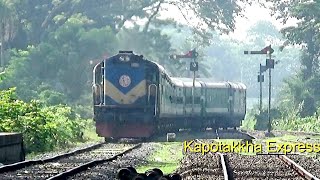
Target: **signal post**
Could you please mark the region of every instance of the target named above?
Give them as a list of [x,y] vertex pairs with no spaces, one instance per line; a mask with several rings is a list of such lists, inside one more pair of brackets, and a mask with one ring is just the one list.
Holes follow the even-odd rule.
[[198,56],[198,51],[197,53],[195,49],[194,49],[190,51],[189,50],[187,54],[183,55],[170,55],[170,59],[173,59],[188,58],[193,60],[190,62],[190,71],[194,72],[193,73],[193,79],[192,96],[192,115],[193,117],[194,109],[194,94],[195,84],[195,80],[196,76],[195,76],[196,71],[198,71],[198,61],[197,63],[196,59]]
[[271,47],[271,45],[270,45],[259,51],[244,51],[244,54],[263,54],[268,55],[268,58],[266,60],[266,65],[264,66],[260,64],[260,68],[258,77],[258,81],[260,84],[260,103],[259,108],[260,114],[262,111],[262,82],[264,82],[264,77],[262,73],[269,69],[269,89],[268,108],[268,131],[267,135],[270,135],[271,129],[271,119],[270,115],[271,107],[271,69],[274,69],[274,59],[271,59],[271,55],[274,51]]

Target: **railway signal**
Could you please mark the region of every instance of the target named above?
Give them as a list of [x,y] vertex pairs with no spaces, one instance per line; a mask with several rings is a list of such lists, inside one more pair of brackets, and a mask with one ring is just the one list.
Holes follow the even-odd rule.
[[274,51],[275,50],[271,48],[271,45],[268,46],[259,51],[244,51],[244,54],[268,54],[268,51],[271,55]]
[[190,71],[194,72],[193,73],[193,80],[192,97],[192,115],[194,111],[194,96],[195,80],[196,76],[195,72],[198,71],[198,62],[196,62],[196,58],[197,58],[199,54],[198,53],[195,49],[188,51],[186,54],[182,55],[170,55],[169,58],[172,59],[176,59],[185,58],[194,60],[190,62]]
[[258,82],[264,82],[264,75],[258,75]]
[[260,64],[260,70],[262,73],[266,71],[268,68],[267,66],[264,66]]
[[266,67],[269,69],[274,69],[274,65],[275,63],[274,59],[266,59]]
[[[261,114],[262,110],[262,82],[264,82],[264,77],[263,72],[264,72],[268,69],[267,67],[260,64],[260,68],[258,77],[258,81],[260,84],[260,90],[259,107],[259,111]],[[269,51],[271,54],[275,51],[271,48],[271,45],[268,46],[264,48],[259,51],[244,51],[244,54],[256,55],[260,55],[263,54],[267,55]]]
[[266,61],[266,66],[264,66],[260,64],[260,68],[258,77],[258,81],[260,84],[260,104],[259,109],[261,114],[262,110],[262,82],[264,82],[264,76],[261,74],[264,72],[268,69],[269,69],[269,90],[268,115],[268,134],[270,134],[271,128],[271,119],[270,115],[271,105],[271,69],[274,69],[274,65],[275,63],[274,59],[271,59],[271,55],[274,51],[271,47],[271,45],[268,46],[259,51],[244,51],[244,54],[265,54],[269,56],[268,60],[267,58]]
[[191,62],[190,65],[190,70],[193,71],[198,71],[198,62]]
[[195,49],[192,50],[188,51],[186,54],[182,55],[170,55],[169,58],[172,59],[178,59],[185,58],[194,59],[198,57],[198,51],[197,53]]

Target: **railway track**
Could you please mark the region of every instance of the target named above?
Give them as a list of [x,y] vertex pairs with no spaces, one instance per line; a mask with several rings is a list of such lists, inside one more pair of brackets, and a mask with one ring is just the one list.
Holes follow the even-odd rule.
[[[227,153],[225,154],[217,152],[215,153],[210,152],[203,155],[200,153],[196,153],[187,153],[185,157],[182,161],[183,165],[176,171],[185,179],[222,179],[226,180],[231,179],[308,179],[319,180],[318,178],[309,172],[292,160],[287,156],[279,154],[265,154],[250,156],[252,155],[242,155],[235,153]],[[209,143],[205,141],[207,141],[195,139],[196,143]]]
[[95,145],[72,152],[49,158],[37,160],[30,161],[26,161],[10,165],[4,166],[0,168],[0,173],[1,179],[52,179],[50,180],[59,179],[67,179],[67,178],[83,171],[96,165],[112,161],[136,148],[140,147],[142,144],[110,144],[100,143]]

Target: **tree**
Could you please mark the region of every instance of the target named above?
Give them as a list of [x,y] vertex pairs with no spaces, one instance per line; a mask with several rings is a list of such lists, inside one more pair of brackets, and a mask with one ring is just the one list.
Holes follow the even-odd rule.
[[[315,111],[315,107],[317,103],[316,100],[319,99],[319,95],[314,93],[318,91],[319,87],[317,82],[315,80],[319,75],[320,38],[319,39],[320,16],[319,12],[320,8],[320,2],[316,1],[309,1],[305,0],[301,1],[296,0],[282,1],[270,0],[266,0],[272,2],[273,6],[273,12],[279,14],[276,16],[284,22],[282,23],[286,23],[288,19],[293,18],[298,19],[299,21],[296,26],[288,27],[283,29],[282,32],[287,39],[289,43],[294,44],[302,45],[303,53],[301,57],[301,65],[302,63],[301,73],[298,74],[298,78],[291,81],[304,82],[304,88],[307,92],[307,94],[300,93],[299,96],[301,100],[305,105],[303,112],[304,116],[308,115],[312,115]],[[294,92],[299,92],[299,88],[289,86],[290,90]],[[294,84],[293,82],[290,83]]]
[[[178,30],[177,24],[182,24],[171,19],[163,19],[161,13],[166,13],[165,8],[169,6],[177,9],[184,17],[189,24],[185,27],[189,29],[194,36],[190,48],[196,48],[201,52],[200,44],[204,46],[210,44],[211,33],[215,30],[221,33],[228,33],[234,29],[235,17],[241,15],[243,11],[239,4],[241,2],[248,3],[252,0],[203,1],[191,0],[176,1],[172,0],[129,0],[125,1],[113,0],[10,0],[10,7],[15,10],[16,18],[18,23],[15,34],[8,43],[11,47],[10,61],[1,87],[6,88],[17,85],[17,93],[22,99],[27,100],[38,98],[50,97],[47,103],[52,104],[57,104],[59,100],[66,99],[60,103],[76,104],[83,101],[79,99],[89,94],[91,87],[92,66],[89,62],[93,59],[103,59],[103,54],[113,54],[120,49],[130,49],[144,55],[151,60],[157,61],[172,72],[182,64],[168,61],[169,55],[175,50],[171,47],[170,36],[161,31],[164,26],[168,26]],[[204,64],[200,66],[202,72],[209,71]],[[184,52],[191,49],[187,48],[177,52]]]
[[13,6],[11,2],[7,0],[0,0],[0,67],[2,67],[3,68],[5,64],[4,51],[6,48],[8,40],[9,42],[14,36],[16,24],[16,19],[15,12]]
[[303,74],[305,80],[309,79],[318,71],[319,67],[319,60],[318,60],[320,49],[319,43],[320,41],[319,36],[320,16],[319,12],[320,8],[320,2],[303,0],[302,2],[297,0],[292,0],[288,1],[273,1],[273,10],[279,14],[277,18],[281,19],[285,23],[290,18],[295,18],[299,20],[299,21],[296,27],[294,26],[288,27],[283,29],[282,32],[291,44],[296,44],[303,45],[303,47],[305,54],[302,59],[302,65],[306,68]]
[[[95,28],[100,28],[106,26],[110,26],[115,33],[119,32],[126,23],[134,23],[138,18],[146,22],[142,31],[147,31],[151,23],[159,19],[159,14],[165,10],[168,6],[178,9],[188,23],[192,26],[194,31],[203,36],[204,40],[209,36],[207,29],[214,30],[218,30],[224,33],[232,31],[235,27],[235,17],[243,14],[243,10],[239,4],[240,2],[251,3],[252,0],[236,0],[217,1],[211,0],[207,1],[187,0],[178,1],[172,0],[129,0],[125,1],[113,0],[54,0],[13,0],[14,7],[17,9],[17,15],[22,23],[23,28],[27,33],[29,42],[33,44],[38,43],[42,40],[47,37],[50,32],[55,30],[69,19],[72,15],[80,13],[93,21],[88,27]],[[33,10],[37,8],[37,13]],[[191,23],[195,21],[198,23]]]

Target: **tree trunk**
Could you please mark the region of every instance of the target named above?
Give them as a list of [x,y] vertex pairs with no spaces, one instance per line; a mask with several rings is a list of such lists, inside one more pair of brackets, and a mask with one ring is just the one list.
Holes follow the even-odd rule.
[[0,30],[0,37],[1,35],[0,40],[1,40],[0,55],[0,67],[3,69],[0,69],[1,72],[4,68],[4,60],[3,56],[4,46],[3,48],[4,44],[4,30],[5,32],[4,26],[4,22],[1,22],[0,27],[1,25]]

